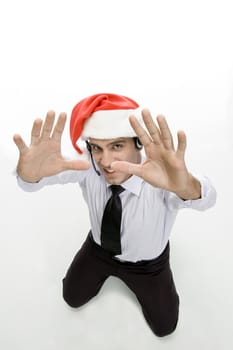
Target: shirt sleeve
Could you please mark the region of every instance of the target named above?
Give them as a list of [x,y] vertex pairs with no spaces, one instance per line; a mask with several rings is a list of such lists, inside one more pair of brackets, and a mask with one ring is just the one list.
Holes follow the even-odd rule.
[[16,177],[18,185],[21,189],[27,192],[34,192],[38,191],[44,187],[50,185],[62,184],[73,183],[81,183],[84,179],[86,175],[87,171],[77,171],[73,170],[71,171],[65,171],[53,176],[46,177],[42,178],[39,182],[35,183],[33,183],[25,182],[16,172]]
[[196,178],[200,181],[201,185],[201,197],[200,199],[190,200],[184,200],[180,198],[174,193],[165,191],[165,200],[167,207],[171,210],[175,210],[185,208],[190,208],[195,209],[201,211],[207,210],[208,209],[215,205],[216,201],[217,195],[216,191],[209,178],[196,176]]

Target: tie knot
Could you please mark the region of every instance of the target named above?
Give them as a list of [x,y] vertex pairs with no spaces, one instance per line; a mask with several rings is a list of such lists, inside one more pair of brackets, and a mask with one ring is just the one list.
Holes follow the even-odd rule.
[[110,187],[113,195],[118,195],[125,190],[122,186],[118,185],[111,185]]

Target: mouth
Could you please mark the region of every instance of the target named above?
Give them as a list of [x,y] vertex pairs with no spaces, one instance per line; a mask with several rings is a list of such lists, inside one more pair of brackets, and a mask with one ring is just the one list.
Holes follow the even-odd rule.
[[105,168],[103,168],[103,171],[109,173],[109,174],[114,173],[114,170]]
[[114,174],[116,172],[114,170],[107,168],[102,168],[102,171],[106,176],[110,176]]

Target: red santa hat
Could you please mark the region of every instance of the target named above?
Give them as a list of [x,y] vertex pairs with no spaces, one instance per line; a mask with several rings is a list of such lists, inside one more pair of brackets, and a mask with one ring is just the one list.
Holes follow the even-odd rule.
[[135,115],[142,124],[141,111],[137,102],[127,97],[114,94],[104,93],[102,94],[96,94],[83,99],[77,104],[74,107],[71,114],[70,125],[70,136],[73,147],[80,153],[82,153],[81,149],[78,147],[77,142],[80,137],[84,140],[86,140],[90,137],[100,139],[109,139],[121,137],[134,137],[136,135],[129,122],[129,115]]

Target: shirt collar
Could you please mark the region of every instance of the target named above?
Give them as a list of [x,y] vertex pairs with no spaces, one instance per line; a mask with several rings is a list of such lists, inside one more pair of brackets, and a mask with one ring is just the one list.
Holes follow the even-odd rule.
[[120,184],[123,187],[128,191],[136,195],[137,196],[139,196],[142,186],[142,184],[144,181],[143,179],[137,176],[133,175],[124,182]]
[[[136,195],[137,196],[139,196],[142,186],[142,185],[144,181],[143,179],[135,175],[131,175],[127,180],[120,184],[123,187],[130,192]],[[142,162],[145,160],[143,156],[142,158]],[[107,186],[109,189],[110,185],[110,184],[108,184]]]
[[[140,192],[144,181],[143,179],[135,175],[133,175],[126,180],[126,181],[121,184],[125,189],[139,197]],[[142,151],[141,163],[143,163],[144,162],[146,158],[144,153]]]

